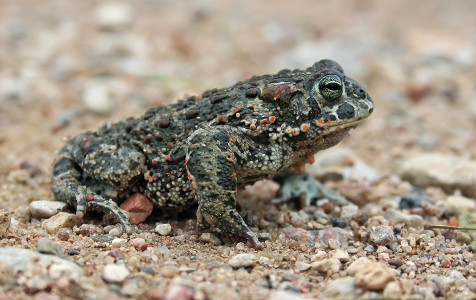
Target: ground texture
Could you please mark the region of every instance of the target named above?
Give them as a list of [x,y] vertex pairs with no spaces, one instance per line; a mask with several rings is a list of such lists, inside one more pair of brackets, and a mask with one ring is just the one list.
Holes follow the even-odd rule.
[[[5,0],[0,3],[0,299],[125,299],[191,299],[420,298],[451,298],[468,299],[476,297],[476,264],[472,250],[473,231],[426,228],[429,224],[472,227],[476,222],[476,38],[475,1],[418,1],[254,1],[65,1]],[[214,87],[223,87],[257,74],[274,73],[283,68],[304,68],[325,57],[340,62],[347,74],[363,84],[375,102],[375,113],[337,146],[316,155],[316,162],[307,171],[356,205],[340,207],[319,199],[306,208],[294,202],[272,206],[268,201],[276,197],[277,183],[261,182],[240,193],[240,211],[253,225],[253,229],[272,235],[261,252],[243,244],[197,233],[193,210],[184,214],[164,217],[157,211],[130,236],[93,214],[81,222],[73,218],[71,208],[53,216],[55,209],[37,200],[53,200],[50,191],[51,163],[65,138],[129,116],[139,116],[149,107],[171,103],[186,95],[194,95]]]

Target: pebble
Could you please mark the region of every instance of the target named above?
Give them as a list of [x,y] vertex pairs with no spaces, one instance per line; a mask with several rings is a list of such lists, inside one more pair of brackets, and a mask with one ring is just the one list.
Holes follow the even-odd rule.
[[92,240],[95,242],[100,243],[106,243],[111,241],[112,239],[112,237],[110,235],[106,234],[101,234],[103,235],[98,235],[92,236]]
[[394,235],[393,230],[391,227],[383,225],[376,227],[370,234],[370,241],[377,245],[387,245],[393,242],[395,239]]
[[11,222],[11,213],[8,211],[4,209],[0,209],[0,238],[4,237],[7,235]]
[[160,274],[165,277],[168,278],[172,278],[176,276],[178,274],[179,270],[177,266],[173,265],[164,265],[160,270]]
[[314,262],[311,264],[311,268],[320,272],[326,272],[330,269],[333,273],[337,273],[340,269],[342,265],[340,261],[338,259],[334,258],[327,258],[329,259],[325,259],[318,261]]
[[83,235],[84,236],[90,236],[100,234],[102,234],[102,229],[95,225],[91,224],[82,224],[79,228],[79,234]]
[[145,240],[146,239],[140,238],[133,238],[135,239],[131,239],[129,242],[130,245],[139,250],[143,251],[147,249],[148,245]]
[[422,229],[425,223],[425,222],[422,216],[416,215],[409,215],[395,209],[391,208],[390,208],[386,210],[385,215],[387,218],[393,222],[397,223],[402,222],[406,224],[407,226],[412,227],[418,229]]
[[36,251],[20,248],[6,247],[4,248],[0,248],[0,262],[6,263],[9,267],[13,269],[15,273],[21,272],[24,273],[38,266],[50,266],[49,269],[54,265],[67,265],[69,270],[71,271],[70,275],[75,278],[79,277],[83,272],[80,267],[73,263],[53,255],[46,254],[42,254]]
[[327,298],[338,299],[355,299],[359,290],[361,290],[355,286],[354,279],[353,277],[345,277],[334,280],[330,281],[328,285],[323,289],[323,293]]
[[48,233],[53,234],[57,233],[60,228],[71,228],[78,223],[78,219],[77,219],[76,215],[69,213],[63,212],[61,212],[47,219],[42,222],[42,228],[46,230]]
[[213,244],[213,245],[217,246],[221,244],[221,240],[219,239],[214,235],[210,233],[204,233],[200,236],[199,240],[204,242]]
[[467,215],[470,212],[474,212],[476,209],[476,204],[475,200],[461,196],[448,196],[444,201],[444,205],[446,208],[450,208],[456,210],[459,214],[463,214]]
[[335,227],[330,227],[332,228],[328,228],[320,230],[319,231],[319,236],[318,241],[323,243],[328,244],[330,240],[335,240],[341,243],[346,242],[350,239],[354,239],[351,232],[341,228]]
[[350,257],[348,253],[348,252],[345,251],[340,249],[336,249],[331,253],[331,257],[334,258],[338,259],[341,263],[344,263],[348,261]]
[[59,244],[54,242],[47,238],[43,237],[39,238],[36,244],[36,250],[41,253],[55,255],[61,258],[65,257],[64,256],[62,246]]
[[383,290],[389,282],[396,280],[395,275],[392,270],[388,268],[377,262],[373,262],[365,265],[359,270],[355,274],[355,284],[365,289],[374,290]]
[[129,222],[134,225],[144,222],[151,214],[153,210],[153,204],[148,198],[143,195],[139,193],[135,193],[127,198],[122,204],[121,202],[120,208],[124,210],[129,212],[130,216]]
[[99,81],[91,81],[86,84],[83,91],[82,95],[82,99],[85,106],[89,111],[99,114],[105,114],[109,113],[113,110],[115,105],[113,100],[108,86],[104,82],[97,80]]
[[110,236],[117,237],[121,236],[123,234],[123,230],[119,227],[115,227],[111,229],[108,233]]
[[40,200],[36,201],[34,201],[30,203],[30,207],[29,205],[31,216],[38,219],[45,218],[49,218],[58,213],[62,211],[65,211],[68,206],[67,203],[58,201]]
[[[12,268],[8,266],[6,262],[0,261],[0,285],[3,289],[4,288],[12,289],[16,284],[15,272]],[[2,295],[0,292],[0,299]]]
[[60,240],[65,241],[69,240],[70,236],[70,230],[67,228],[60,228],[57,233],[57,236]]
[[130,273],[128,269],[122,264],[109,264],[105,266],[103,270],[102,277],[106,282],[111,283],[121,283],[128,277]]
[[330,220],[332,226],[335,227],[344,228],[349,226],[349,223],[342,219],[343,218],[331,217]]
[[110,1],[98,6],[94,13],[96,21],[100,28],[104,30],[113,31],[122,30],[128,27],[132,22],[132,13],[130,5],[125,2],[116,2]]
[[348,205],[342,206],[341,213],[340,217],[343,219],[352,219],[358,212],[358,206],[352,204]]
[[439,153],[424,153],[404,161],[401,166],[400,172],[402,179],[406,180],[419,187],[424,188],[431,186],[435,186],[440,187],[449,192],[456,190],[461,190],[464,195],[472,198],[476,198],[476,187],[473,182],[476,182],[476,161],[465,159],[461,157]]
[[389,299],[400,299],[402,296],[402,291],[400,286],[398,282],[394,281],[393,281],[389,283],[388,283],[385,288],[383,292],[383,294],[384,298]]
[[409,209],[413,208],[422,207],[422,203],[425,202],[430,203],[432,202],[428,199],[420,196],[407,195],[405,196],[401,196],[399,204],[399,208],[402,209]]
[[305,262],[299,261],[298,260],[295,264],[297,270],[301,271],[299,272],[304,272],[310,269],[311,268],[311,264]]
[[114,248],[118,248],[126,244],[127,243],[127,239],[120,238],[116,238],[111,241],[111,246]]
[[280,231],[288,238],[298,241],[304,241],[308,243],[308,244],[312,244],[314,243],[314,239],[316,236],[318,232],[316,231],[308,231],[304,229],[300,228],[285,228]]
[[244,267],[244,268],[253,266],[257,261],[257,257],[253,254],[243,253],[242,254],[238,254],[234,256],[230,259],[228,263],[231,267],[235,268],[239,268]]
[[175,284],[167,289],[156,287],[151,288],[148,293],[149,300],[172,300],[176,299],[187,300],[191,300],[195,299],[195,292],[193,288],[187,285],[183,284]]
[[155,232],[163,236],[165,236],[171,233],[172,228],[170,224],[160,224],[155,227]]
[[368,258],[364,257],[360,257],[353,262],[347,267],[346,271],[348,275],[352,275],[356,273],[357,271],[361,269],[366,265],[372,263],[372,261]]

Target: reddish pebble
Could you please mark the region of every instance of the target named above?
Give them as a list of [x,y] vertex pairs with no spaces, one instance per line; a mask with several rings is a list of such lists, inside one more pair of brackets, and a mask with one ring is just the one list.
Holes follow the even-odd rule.
[[139,193],[135,193],[127,198],[120,206],[120,208],[129,212],[130,216],[129,222],[132,224],[138,224],[145,221],[149,215],[153,212],[153,204],[148,198],[143,195]]
[[139,250],[143,251],[147,249],[148,245],[144,239],[142,238],[133,238],[135,239],[131,239],[129,243],[130,243],[130,245]]
[[445,268],[450,268],[451,266],[451,262],[448,260],[446,260],[442,262],[441,266]]
[[451,226],[458,226],[459,223],[457,217],[455,216],[451,216],[448,220],[448,225]]
[[110,256],[114,258],[115,260],[115,262],[119,260],[124,260],[124,255],[121,251],[117,249],[114,249],[110,251],[107,254],[107,256]]

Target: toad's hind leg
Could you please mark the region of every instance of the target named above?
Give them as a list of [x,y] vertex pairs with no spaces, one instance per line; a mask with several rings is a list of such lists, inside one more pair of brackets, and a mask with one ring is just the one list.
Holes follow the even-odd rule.
[[200,227],[207,230],[212,230],[220,234],[237,239],[249,241],[255,249],[260,249],[264,246],[258,241],[257,235],[250,230],[236,210],[237,183],[234,154],[230,142],[230,134],[226,128],[208,130],[202,129],[196,131],[187,141],[188,150],[186,163],[188,176],[191,181],[191,187],[198,201],[199,205],[197,212],[197,217]]
[[89,133],[85,133],[77,136],[68,141],[60,151],[53,166],[52,191],[57,200],[63,201],[76,208],[76,215],[81,218],[89,210],[94,210],[107,214],[123,225],[126,229],[130,229],[128,213],[120,209],[115,201],[119,192],[126,190],[133,181],[145,168],[144,164],[145,158],[132,147],[105,144],[101,138]]
[[63,201],[76,208],[76,215],[80,220],[88,210],[92,210],[101,212],[111,216],[114,220],[122,225],[127,232],[131,232],[128,213],[119,208],[117,204],[113,200],[105,198],[97,194],[89,188],[82,184],[79,180],[81,174],[76,164],[69,158],[65,156],[59,156],[55,162],[53,172],[52,187],[52,191],[56,199]]

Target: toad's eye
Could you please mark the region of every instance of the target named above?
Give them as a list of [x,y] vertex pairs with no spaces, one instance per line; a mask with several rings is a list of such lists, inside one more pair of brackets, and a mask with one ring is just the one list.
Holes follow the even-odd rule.
[[339,100],[342,95],[343,91],[343,85],[342,80],[339,76],[335,75],[327,75],[318,82],[317,87],[319,92],[325,100],[330,104],[334,104]]

